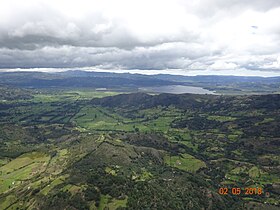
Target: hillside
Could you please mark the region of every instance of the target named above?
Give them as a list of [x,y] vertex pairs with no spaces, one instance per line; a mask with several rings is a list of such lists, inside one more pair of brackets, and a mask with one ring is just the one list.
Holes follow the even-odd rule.
[[[1,100],[0,130],[1,134],[0,141],[0,209],[7,209],[128,209],[271,209],[279,209],[280,183],[279,169],[280,163],[280,134],[279,129],[280,119],[279,115],[280,95],[242,96],[194,95],[190,94],[175,95],[171,94],[150,95],[143,93],[121,94],[111,92],[83,91],[71,90],[44,90],[27,92],[33,97]],[[220,188],[230,190],[225,196],[221,194]],[[231,189],[241,189],[240,195]]]

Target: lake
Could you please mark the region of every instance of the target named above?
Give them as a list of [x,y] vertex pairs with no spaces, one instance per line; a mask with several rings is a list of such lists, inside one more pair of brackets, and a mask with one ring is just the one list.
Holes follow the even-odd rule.
[[169,85],[167,86],[149,87],[138,88],[140,89],[138,90],[145,92],[162,93],[183,94],[184,93],[201,94],[218,94],[213,91],[208,90],[201,87],[188,86],[178,85]]

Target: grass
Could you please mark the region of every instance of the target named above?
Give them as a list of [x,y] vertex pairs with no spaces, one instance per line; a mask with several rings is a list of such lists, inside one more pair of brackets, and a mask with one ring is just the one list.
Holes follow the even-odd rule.
[[147,169],[142,169],[142,173],[138,179],[140,181],[145,181],[151,179],[153,177],[152,173],[146,170]]
[[61,176],[55,179],[49,184],[44,188],[41,190],[41,192],[43,195],[47,195],[54,187],[64,182],[66,177],[68,176],[65,175],[63,176]]
[[117,174],[116,170],[113,169],[109,167],[107,167],[106,166],[105,171],[107,174],[112,174],[110,175],[116,176]]
[[227,173],[225,177],[226,177],[226,179],[231,181],[240,183],[244,184],[248,182],[246,181],[251,181],[256,184],[263,185],[265,184],[280,183],[280,180],[278,175],[266,172],[256,166],[249,165],[246,165],[242,166],[236,167]]
[[77,193],[83,189],[83,187],[78,186],[70,184],[67,184],[67,185],[63,187],[63,191],[68,191],[73,195]]
[[75,97],[71,95],[67,95],[63,94],[64,95],[56,94],[36,94],[32,100],[34,102],[41,102],[46,103],[62,101],[73,100],[77,99],[77,96]]
[[138,174],[134,171],[132,171],[132,180],[139,181],[145,181],[151,179],[153,177],[152,173],[148,171],[144,168],[143,169],[142,167],[141,172],[142,173]]
[[124,118],[116,114],[113,114],[104,108],[87,106],[82,109],[82,110],[71,120],[76,122],[79,127],[81,127],[80,131],[95,130],[116,130],[133,131],[134,129],[133,124],[123,124]]
[[101,195],[101,197],[99,205],[98,210],[102,210],[106,207],[108,203],[109,197],[108,195]]
[[51,92],[43,92],[38,94],[34,94],[34,99],[33,97],[32,101],[37,102],[47,102],[66,101],[70,101],[82,99],[102,98],[103,97],[116,95],[121,94],[121,92],[105,91],[97,91],[93,89],[78,89],[76,90],[61,90],[57,93]]
[[113,129],[118,122],[118,120],[114,118],[109,114],[102,109],[102,110],[99,108],[88,106],[81,109],[81,111],[72,119],[81,127],[89,130],[96,129],[104,129],[104,127],[110,129],[110,128]]
[[8,163],[10,161],[6,158],[4,159],[0,159],[0,167]]
[[259,178],[261,175],[261,171],[258,167],[254,166],[255,167],[250,168],[248,172],[249,176],[249,177],[254,178]]
[[215,116],[217,115],[213,116],[211,115],[212,116],[208,116],[207,119],[210,120],[215,120],[221,122],[233,121],[237,119],[236,118],[228,116]]
[[28,153],[24,154],[13,160],[8,163],[0,168],[0,186],[1,184],[0,193],[1,193],[13,188],[21,184],[22,182],[31,178],[38,174],[42,173],[46,168],[47,164],[51,157],[43,153],[37,152],[31,152],[33,153]]
[[194,173],[201,168],[207,167],[206,166],[206,164],[202,161],[188,154],[183,154],[179,156],[170,156],[166,155],[164,158],[164,162],[170,166],[173,167],[178,168],[178,169]]
[[[156,109],[152,109],[152,111],[148,109],[142,112],[145,119],[149,119],[145,123],[139,122],[139,118],[132,119],[130,118],[126,118],[110,110],[100,107],[85,106],[87,107],[82,108],[78,114],[71,120],[78,125],[78,128],[81,132],[98,130],[99,131],[125,131],[132,132],[137,129],[141,132],[160,131],[166,133],[170,127],[171,122],[174,120],[174,116],[171,116],[172,112],[170,111],[162,111],[160,108]],[[158,110],[153,113],[154,110]]]
[[[226,174],[227,178],[221,181],[225,184],[237,184],[241,186],[250,185],[280,184],[279,174],[273,170],[280,164],[279,155],[271,153],[251,158],[244,155],[246,151],[242,146],[237,148],[231,147],[231,143],[236,142],[244,132],[246,137],[246,130],[242,131],[237,125],[240,117],[262,115],[261,111],[251,112],[246,110],[235,112],[230,110],[227,117],[225,112],[214,112],[202,114],[208,119],[226,123],[228,130],[218,128],[206,130],[189,130],[185,128],[176,129],[171,126],[172,121],[200,114],[201,111],[195,112],[189,110],[185,113],[173,107],[157,107],[143,110],[113,109],[89,105],[89,100],[93,98],[119,94],[115,92],[88,90],[64,90],[57,93],[44,93],[36,94],[35,98],[24,102],[29,105],[18,105],[3,111],[2,121],[3,125],[0,130],[0,136],[3,140],[4,151],[10,154],[18,154],[8,158],[0,159],[0,209],[4,209],[15,201],[15,197],[9,196],[10,193],[22,196],[26,203],[35,203],[32,196],[26,193],[27,188],[36,189],[42,189],[38,194],[43,197],[61,186],[63,190],[67,190],[74,194],[83,188],[77,183],[72,185],[65,181],[65,177],[60,175],[63,171],[71,169],[71,165],[96,148],[94,155],[104,161],[106,173],[113,175],[121,175],[118,168],[112,164],[120,164],[124,168],[129,165],[135,164],[134,160],[137,155],[132,146],[125,142],[121,142],[118,132],[108,132],[112,131],[124,131],[122,135],[126,135],[126,132],[133,132],[139,129],[139,132],[155,131],[160,133],[172,142],[183,144],[192,150],[196,157],[201,157],[197,154],[203,155],[207,161],[216,160],[220,158],[230,158],[231,163],[221,162],[215,165],[219,168]],[[201,168],[206,167],[206,163],[188,154],[172,156],[166,155],[164,159],[166,165],[189,172],[195,173]],[[57,137],[47,137],[58,133],[64,129],[68,129],[68,124],[62,130],[62,124],[67,123],[70,118],[74,126],[84,133],[77,134],[79,143],[75,145],[75,141],[57,141]],[[107,195],[102,195],[99,209],[107,208],[112,209],[126,205],[127,198],[123,200],[115,199]],[[134,173],[135,181],[148,181],[152,178],[157,178],[157,173],[149,167],[149,171],[142,169]],[[34,142],[38,140],[28,133],[33,125],[37,126],[40,132],[49,139],[43,143],[29,143],[29,139]],[[277,120],[271,113],[268,118],[261,118],[255,125],[268,124]],[[28,152],[43,147],[47,152],[57,152],[51,157],[43,152]],[[72,134],[62,134],[62,139],[72,138]],[[234,156],[226,156],[227,149]],[[272,167],[272,169],[267,169],[261,165]],[[191,151],[181,149],[181,153]],[[76,129],[71,126],[71,130]],[[22,150],[26,148],[31,150]]]
[[100,203],[98,209],[99,210],[103,210],[107,208],[110,210],[115,210],[119,207],[126,207],[127,201],[127,197],[124,199],[117,199],[113,198],[113,199],[108,195],[101,195],[101,198]]
[[196,144],[191,136],[191,132],[187,129],[169,129],[167,133],[168,138],[173,142],[183,144],[190,148],[194,151],[197,151],[198,149],[198,144]]
[[274,162],[275,164],[279,164],[280,166],[280,155],[276,155],[270,154],[272,155],[267,154],[266,155],[260,156],[259,159],[260,160],[264,161],[265,160],[268,162]]
[[52,158],[46,171],[48,173],[53,174],[51,175],[56,175],[60,174],[63,170],[67,163],[67,161],[69,157],[68,150],[66,149],[56,150],[57,154]]
[[265,118],[264,120],[260,122],[255,124],[255,125],[259,126],[258,125],[269,123],[275,121],[275,119],[273,118]]
[[81,90],[83,89],[79,89],[77,90],[73,90],[69,91],[65,90],[62,90],[57,93],[51,92],[43,92],[36,94],[34,94],[34,98],[30,100],[32,100],[34,102],[41,102],[45,103],[63,101],[71,101],[83,99],[87,99],[98,98],[120,94],[120,92],[106,91],[97,91],[94,89],[87,89]]
[[239,139],[237,138],[240,136],[233,134],[229,134],[228,137],[229,140],[233,142]]
[[1,199],[0,200],[0,209],[6,209],[14,203],[17,199],[15,195],[9,195]]
[[64,92],[67,94],[72,95],[78,95],[81,99],[85,99],[100,98],[108,96],[113,96],[119,94],[121,94],[121,92],[105,91],[97,91],[93,89],[94,90],[77,90]]
[[112,199],[110,203],[108,204],[109,210],[115,210],[119,207],[126,207],[127,201],[128,198],[126,196],[126,198],[122,200],[118,199]]

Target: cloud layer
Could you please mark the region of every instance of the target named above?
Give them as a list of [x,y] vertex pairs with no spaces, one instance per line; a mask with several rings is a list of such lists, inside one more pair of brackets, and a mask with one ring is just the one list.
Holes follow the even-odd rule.
[[0,68],[75,68],[92,67],[101,69],[144,70],[157,70],[176,69],[184,71],[216,71],[218,75],[223,71],[234,71],[238,72],[251,70],[280,72],[280,9],[280,0],[234,0],[230,1],[220,0],[200,0],[196,1],[170,0],[83,0],[76,1],[66,0],[24,0],[10,0],[8,1],[0,1]]

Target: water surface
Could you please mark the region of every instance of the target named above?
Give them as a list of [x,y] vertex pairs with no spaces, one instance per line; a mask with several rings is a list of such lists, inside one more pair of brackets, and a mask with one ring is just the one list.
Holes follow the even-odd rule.
[[181,94],[185,93],[200,94],[217,94],[213,91],[212,91],[205,89],[201,87],[188,86],[178,85],[170,85],[166,86],[150,87],[139,88],[140,91],[158,93],[164,93]]

